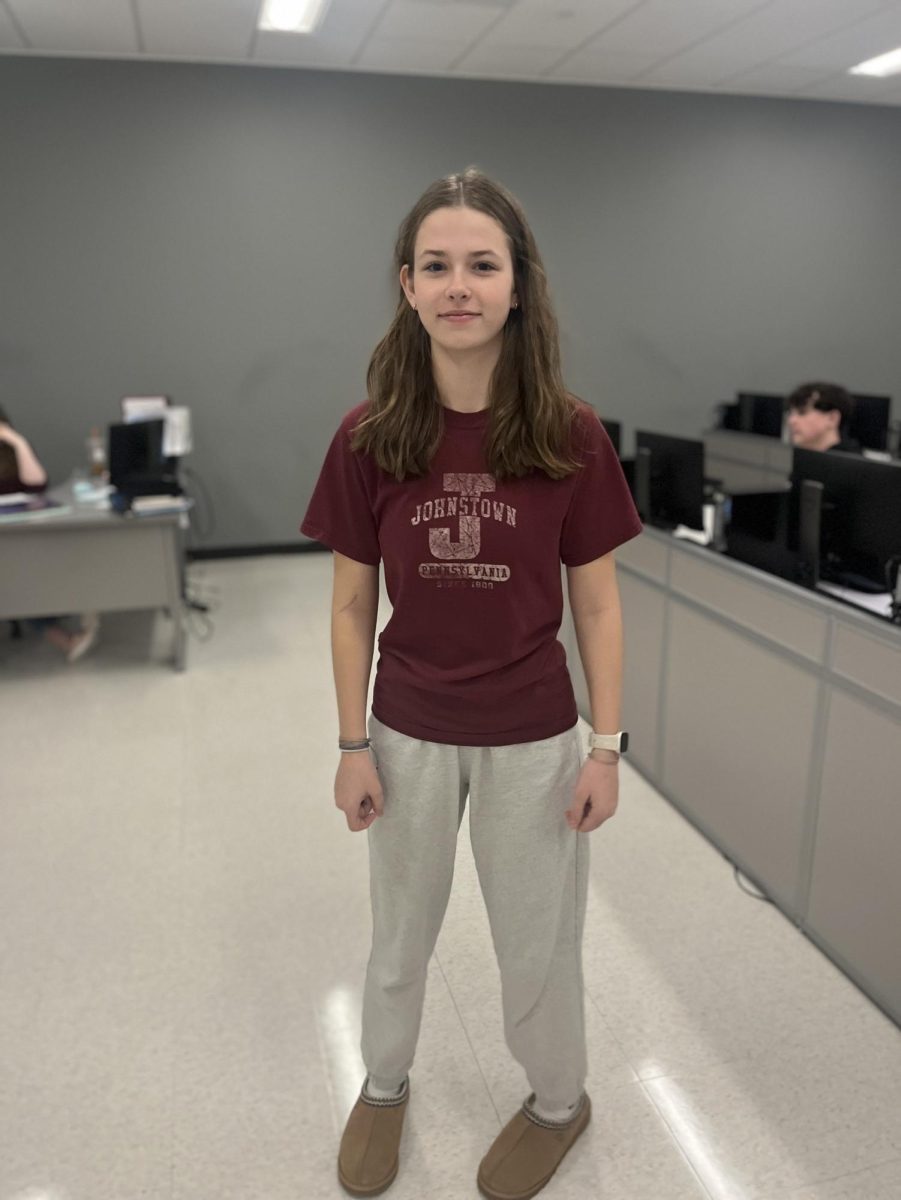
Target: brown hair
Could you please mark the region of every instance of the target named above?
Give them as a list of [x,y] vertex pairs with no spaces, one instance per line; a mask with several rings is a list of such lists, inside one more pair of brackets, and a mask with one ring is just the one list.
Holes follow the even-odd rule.
[[[490,471],[499,479],[524,476],[536,468],[557,479],[573,473],[581,464],[573,458],[572,427],[578,401],[566,391],[561,374],[558,330],[541,258],[520,203],[502,186],[471,166],[466,171],[436,180],[426,190],[400,225],[393,260],[398,274],[405,263],[412,275],[416,234],[425,217],[439,208],[468,207],[494,218],[507,235],[519,308],[511,309],[504,328],[502,349],[489,384],[489,417],[484,450]],[[367,372],[369,412],[355,427],[351,448],[368,451],[380,467],[398,479],[425,474],[443,436],[443,413],[433,376],[430,337],[400,288],[393,322],[372,355]]]
[[853,412],[853,399],[844,387],[835,384],[823,383],[805,383],[797,387],[788,397],[786,403],[789,410],[806,411],[809,407],[823,412],[838,411],[840,415],[840,429],[845,429]]

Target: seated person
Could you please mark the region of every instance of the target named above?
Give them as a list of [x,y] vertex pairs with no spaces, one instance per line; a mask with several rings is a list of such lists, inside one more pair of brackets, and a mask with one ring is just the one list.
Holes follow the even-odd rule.
[[824,383],[805,383],[796,388],[787,398],[789,432],[794,445],[802,449],[826,451],[830,450],[859,454],[861,449],[857,442],[847,437],[847,430],[853,407],[853,400],[847,391],[839,385]]
[[[0,406],[0,494],[9,494],[21,492],[36,493],[46,489],[49,477],[26,439],[14,430],[5,411]],[[63,652],[70,663],[79,660],[96,642],[99,625],[96,615],[90,614],[81,618],[81,629],[71,633],[65,626],[61,617],[27,618],[27,624],[41,631],[46,639]]]

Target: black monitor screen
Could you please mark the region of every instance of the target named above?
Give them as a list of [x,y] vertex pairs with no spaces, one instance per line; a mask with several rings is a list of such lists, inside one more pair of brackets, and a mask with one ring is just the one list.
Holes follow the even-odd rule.
[[618,458],[621,453],[621,426],[620,422],[604,418],[601,418],[601,423],[611,441]]
[[641,515],[653,524],[668,526],[682,524],[697,529],[703,529],[704,477],[704,442],[643,431],[636,431],[636,452],[650,451],[650,511]]
[[174,479],[175,460],[163,454],[164,420],[149,420],[130,423],[113,424],[108,427],[108,454],[110,483],[120,491],[136,494],[165,490],[165,485]]
[[891,398],[887,396],[877,396],[856,394],[852,396],[854,404],[847,431],[848,438],[858,442],[862,448],[886,451],[890,418]]
[[885,583],[887,563],[901,552],[901,465],[872,461],[858,456],[832,451],[823,452],[794,449],[792,478],[793,489],[796,493],[801,480],[808,479],[823,483],[822,546],[825,579],[829,577],[830,569],[854,572],[876,583]]
[[785,399],[782,395],[740,392],[737,395],[738,419],[738,428],[746,432],[751,432],[759,435],[780,438],[782,433],[785,407]]

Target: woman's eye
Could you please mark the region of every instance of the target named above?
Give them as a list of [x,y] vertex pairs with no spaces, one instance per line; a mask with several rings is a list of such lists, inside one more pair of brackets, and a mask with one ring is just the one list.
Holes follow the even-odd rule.
[[[480,261],[475,264],[477,273],[487,273],[498,269],[495,265],[486,261]],[[426,264],[423,270],[428,273],[436,273],[444,269],[444,264],[436,261]]]

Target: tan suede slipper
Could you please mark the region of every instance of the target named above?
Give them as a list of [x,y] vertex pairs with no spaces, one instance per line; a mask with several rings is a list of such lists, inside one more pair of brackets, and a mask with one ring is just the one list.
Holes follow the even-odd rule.
[[343,1188],[352,1195],[364,1197],[375,1196],[386,1190],[396,1177],[399,1166],[399,1148],[410,1089],[407,1079],[400,1094],[387,1100],[370,1099],[365,1092],[365,1087],[350,1114],[342,1137],[338,1159],[338,1178]]
[[490,1200],[529,1200],[547,1184],[573,1144],[586,1127],[592,1114],[588,1095],[584,1093],[573,1117],[565,1123],[547,1122],[530,1109],[535,1097],[531,1095],[520,1110],[500,1133],[480,1164],[477,1181],[480,1192]]

